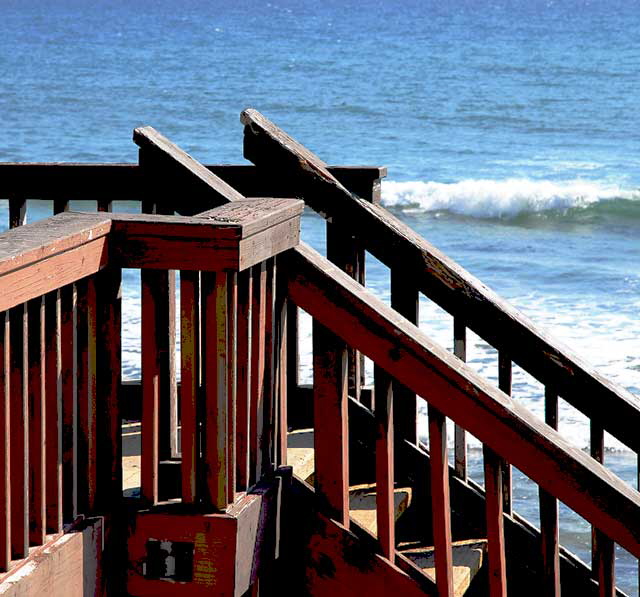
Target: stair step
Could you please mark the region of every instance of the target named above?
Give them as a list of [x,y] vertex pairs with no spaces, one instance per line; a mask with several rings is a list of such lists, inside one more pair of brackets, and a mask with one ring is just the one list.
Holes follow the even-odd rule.
[[[313,429],[303,429],[289,432],[288,437],[287,462],[293,467],[293,473],[299,478],[313,485],[314,471],[314,438]],[[377,537],[376,492],[376,484],[371,484],[352,486],[350,490],[350,515],[358,524]],[[406,488],[394,488],[395,516],[396,520],[408,507],[411,501],[411,488]]]
[[[453,564],[453,580],[455,597],[461,597],[465,593],[474,577],[481,568],[487,547],[487,540],[473,539],[454,542],[452,546]],[[435,583],[436,577],[434,547],[420,547],[408,549],[400,549],[400,553],[411,560]]]

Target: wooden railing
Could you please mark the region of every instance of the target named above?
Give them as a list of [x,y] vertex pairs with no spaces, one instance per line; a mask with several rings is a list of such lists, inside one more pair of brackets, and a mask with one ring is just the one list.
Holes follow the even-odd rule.
[[[418,323],[419,292],[425,295],[453,316],[454,353],[462,361],[466,353],[466,330],[470,329],[499,352],[499,388],[508,395],[511,391],[512,362],[518,365],[545,386],[545,422],[550,429],[557,429],[559,396],[590,418],[591,428],[591,465],[604,462],[603,438],[605,430],[636,453],[640,453],[640,438],[636,432],[640,419],[637,399],[626,390],[603,377],[566,347],[542,332],[526,317],[382,207],[357,196],[332,176],[323,162],[256,111],[247,109],[240,117],[245,126],[245,157],[263,170],[293,179],[304,202],[328,219],[327,256],[350,274],[355,264],[334,259],[329,246],[333,230],[338,231],[341,243],[368,251],[391,269],[391,306],[414,324]],[[485,442],[485,480],[488,509],[492,508],[489,555],[490,575],[497,595],[504,593],[505,571],[500,514],[511,513],[511,486],[509,460],[516,465],[516,442],[503,444],[497,451],[478,429],[472,433]],[[540,507],[545,594],[559,595],[558,530],[558,488],[550,495],[541,482]],[[615,585],[613,541],[621,542],[614,529],[615,521],[601,512],[585,516],[594,524],[593,569],[604,594],[611,594]],[[396,437],[416,443],[416,389],[402,379],[394,386],[396,410]],[[470,423],[455,428],[455,472],[463,480],[467,479],[467,452],[465,430],[472,430]],[[441,436],[445,429],[440,415],[430,408],[429,414],[436,416],[430,430],[436,453],[445,445]],[[583,454],[575,449],[563,466],[574,470],[575,462],[584,461]],[[616,479],[615,489],[636,500],[636,493]],[[461,402],[459,411],[442,410],[457,423],[464,414]],[[587,484],[582,489],[594,500],[601,499],[598,490]],[[528,475],[528,467],[519,460],[518,467]],[[614,479],[606,469],[598,469],[599,474]],[[556,479],[560,485],[572,483],[565,477]],[[638,556],[637,547],[627,543],[631,552]],[[540,438],[530,437],[529,450]],[[618,515],[617,509],[608,503],[607,510]],[[540,432],[549,433],[549,429],[538,425]],[[529,414],[526,419],[532,424],[534,420]],[[428,392],[421,397],[430,399]]]
[[[122,406],[120,400],[121,268],[142,270],[142,432],[140,505],[153,505],[159,501],[160,350],[156,282],[169,271],[180,271],[181,305],[181,482],[176,497],[210,511],[220,511],[283,459],[285,429],[279,424],[283,408],[278,387],[280,355],[283,300],[275,256],[297,244],[302,201],[288,199],[256,199],[234,203],[193,217],[149,215],[63,213],[33,224],[17,227],[0,236],[0,310],[4,324],[0,339],[2,349],[0,431],[0,572],[15,569],[33,548],[45,544],[73,526],[79,518],[99,514],[111,518],[123,505]],[[251,334],[245,321],[238,322],[238,303],[253,303],[254,323]],[[251,378],[246,367],[237,367],[237,353],[250,350],[255,356]]]

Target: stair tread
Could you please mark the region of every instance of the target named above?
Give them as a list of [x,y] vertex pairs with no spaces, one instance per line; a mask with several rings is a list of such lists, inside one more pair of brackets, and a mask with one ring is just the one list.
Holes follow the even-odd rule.
[[[481,568],[486,550],[487,541],[482,538],[452,542],[454,596],[461,597],[465,593],[474,577]],[[436,577],[434,547],[417,547],[419,548],[400,549],[400,553],[408,558],[422,570],[429,578],[435,582]]]

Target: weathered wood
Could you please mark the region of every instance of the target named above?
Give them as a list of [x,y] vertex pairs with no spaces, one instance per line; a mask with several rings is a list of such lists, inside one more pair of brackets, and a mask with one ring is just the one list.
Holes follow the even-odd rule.
[[250,476],[249,472],[250,460],[249,456],[250,448],[250,428],[252,384],[251,380],[252,370],[251,348],[253,344],[252,339],[252,326],[253,274],[252,269],[248,269],[238,274],[238,317],[237,340],[237,377],[236,400],[236,465],[237,491],[243,491],[248,488]]
[[47,528],[48,533],[59,533],[62,529],[63,518],[62,505],[62,394],[58,389],[58,381],[61,377],[60,342],[60,291],[55,291],[45,296],[46,342],[45,386],[46,404],[46,476]]
[[28,401],[27,322],[26,305],[22,305],[10,310],[10,398],[11,402],[10,413],[10,437],[11,513],[11,542],[12,554],[15,559],[27,557],[29,548],[29,458]]
[[[417,443],[416,395],[395,380],[393,391],[395,406],[396,442],[408,441],[412,443]],[[419,318],[419,294],[417,288],[403,271],[394,268],[390,273],[391,307],[412,323],[418,326]]]
[[[116,196],[119,201],[140,201],[145,194],[147,180],[137,163],[0,163],[0,196],[18,198],[23,196],[35,199],[49,200],[64,195],[71,200],[97,199],[99,211],[112,211],[106,208]],[[217,165],[209,164],[204,167],[247,197],[292,197],[296,195],[296,188],[288,179],[270,175],[251,165]],[[363,198],[378,203],[380,199],[380,180],[386,176],[386,168],[361,166],[329,166],[330,172],[348,188]],[[181,196],[178,203],[189,205],[189,196]],[[193,206],[187,213],[194,213]]]
[[449,480],[447,446],[446,417],[438,410],[429,404],[429,450],[431,465],[431,496],[432,518],[435,554],[436,581],[439,597],[453,597],[453,569],[450,498],[449,493]]
[[86,507],[89,513],[94,513],[96,505],[97,479],[97,429],[96,425],[97,417],[97,395],[98,321],[96,287],[95,278],[91,277],[86,280],[86,332],[87,336],[86,363],[87,370],[86,377],[86,396],[82,397],[84,425],[80,425],[84,436],[84,446],[86,450],[83,461],[86,467]]
[[485,489],[486,509],[486,522],[488,546],[488,559],[489,593],[490,597],[503,597],[507,596],[506,571],[506,561],[503,513],[504,499],[502,494],[503,490],[503,474],[504,461],[485,444],[484,452]]
[[250,418],[249,425],[250,430],[249,453],[249,483],[252,484],[256,482],[262,471],[262,454],[261,445],[263,440],[264,426],[265,355],[266,321],[266,288],[267,278],[266,265],[264,262],[253,269],[253,290],[251,311],[252,315],[251,373],[250,406],[249,414]]
[[88,467],[87,463],[88,449],[87,443],[89,414],[88,363],[88,331],[87,278],[75,283],[76,291],[75,342],[76,362],[77,412],[77,469],[78,487],[77,491],[78,511],[83,514],[87,514],[88,500]]
[[227,378],[228,370],[228,279],[225,273],[202,273],[202,306],[204,310],[203,332],[205,345],[206,364],[204,372],[205,402],[203,453],[204,469],[204,501],[206,505],[222,510],[226,509],[228,492],[227,488],[228,452],[228,426],[227,422],[228,386]]
[[111,510],[122,500],[122,424],[119,406],[119,392],[121,376],[121,270],[110,266],[96,275],[97,321],[99,342],[97,352],[97,391],[96,400],[98,416],[97,421],[97,462],[98,470],[97,505],[99,509]]
[[[458,425],[454,426],[454,449],[455,471],[457,476],[466,482],[467,479],[467,448],[466,433],[464,429]],[[454,317],[454,354],[463,361],[466,361],[466,326],[462,317]]]
[[60,386],[62,405],[62,451],[63,461],[62,465],[63,481],[63,518],[65,522],[71,522],[75,520],[78,514],[77,475],[77,363],[75,350],[76,344],[75,322],[76,314],[76,295],[73,285],[68,285],[60,289],[61,302],[60,323],[60,337],[61,379]]
[[382,553],[387,558],[393,563],[395,559],[395,515],[394,492],[394,421],[392,379],[380,368],[376,366],[374,372],[376,435],[376,504],[378,539]]
[[[299,318],[298,307],[292,302],[288,300],[287,309],[287,361],[286,365],[287,371],[287,395],[290,399],[297,395],[299,380],[299,369],[300,365],[299,356]],[[293,409],[288,409],[288,417],[292,417]],[[288,426],[290,422],[288,418]]]
[[181,463],[182,483],[182,499],[184,503],[195,503],[197,494],[198,436],[197,402],[199,379],[198,381],[199,332],[197,307],[199,295],[199,276],[198,272],[182,270],[180,274],[181,352],[181,376],[180,397],[181,419],[181,445],[182,459]]
[[274,334],[275,318],[274,314],[275,284],[275,263],[273,258],[265,262],[266,271],[265,288],[265,318],[264,359],[263,422],[263,431],[260,438],[261,464],[259,475],[264,475],[274,470],[275,466],[274,453],[273,449],[275,436],[275,387],[274,368],[275,364],[274,349]]
[[29,540],[31,545],[39,545],[45,543],[46,527],[46,504],[45,500],[46,486],[46,467],[45,463],[46,433],[45,423],[46,419],[45,356],[45,326],[44,297],[28,302],[28,359],[29,363],[28,380],[29,406],[29,464],[30,468],[29,481]]
[[358,237],[364,247],[392,269],[397,267],[412,273],[421,291],[453,315],[464,314],[467,325],[490,344],[499,348],[508,347],[511,359],[546,385],[553,386],[562,397],[589,417],[601,417],[604,428],[633,449],[640,452],[640,437],[637,433],[640,423],[640,411],[631,393],[605,378],[558,341],[535,327],[530,320],[409,228],[406,224],[384,209],[353,195],[327,170],[324,162],[307,150],[255,110],[245,110],[240,117],[244,125],[244,156],[258,166],[290,180],[309,206],[334,222],[358,223]]
[[158,499],[159,435],[159,409],[160,391],[161,377],[160,353],[162,349],[159,345],[160,337],[167,328],[162,326],[166,321],[159,302],[166,297],[163,284],[166,280],[166,272],[158,272],[150,270],[141,270],[141,346],[142,404],[141,487],[141,497],[150,504],[156,504]]
[[[511,462],[544,489],[550,491],[586,519],[605,529],[611,538],[633,554],[640,554],[640,531],[634,522],[640,514],[640,495],[580,450],[574,447],[523,407],[495,388],[453,355],[432,342],[428,337],[305,245],[301,245],[286,255],[286,269],[289,280],[289,295],[292,300],[348,343],[352,344],[418,394],[429,397],[429,402],[499,454],[508,454]],[[568,466],[573,473],[569,483],[565,473]]]
[[285,276],[280,270],[280,262],[277,260],[275,309],[276,319],[276,346],[275,350],[276,360],[276,405],[275,456],[276,465],[281,467],[287,465],[287,440],[288,424],[287,420],[288,404],[288,361],[289,355],[288,334],[289,326],[288,322],[289,308]]
[[[555,497],[540,487],[539,492],[540,524],[542,553],[542,581],[545,593],[552,597],[560,597],[561,592],[560,583],[559,537],[558,503]],[[545,388],[545,422],[556,431],[558,424],[558,397],[551,389]]]
[[0,365],[1,369],[0,382],[0,571],[8,570],[11,559],[11,473],[10,466],[11,462],[10,445],[11,432],[10,399],[10,374],[11,368],[10,335],[9,312],[2,313],[0,336]]
[[349,477],[348,457],[347,376],[347,355],[345,343],[315,319],[313,325],[313,367],[314,401],[315,487],[321,499],[333,518],[348,529],[349,523],[349,506],[348,499]]
[[[512,389],[512,363],[507,351],[500,350],[498,356],[499,388],[507,395],[511,395]],[[503,487],[504,513],[508,515],[512,514],[512,474],[511,465],[505,461],[502,466],[503,482]]]

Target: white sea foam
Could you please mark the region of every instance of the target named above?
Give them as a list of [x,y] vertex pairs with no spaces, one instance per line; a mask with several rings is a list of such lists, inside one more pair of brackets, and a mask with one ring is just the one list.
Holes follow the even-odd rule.
[[477,218],[511,218],[521,214],[586,207],[602,201],[617,199],[640,200],[640,191],[625,189],[613,184],[580,180],[560,182],[542,181],[519,178],[512,178],[503,180],[477,179],[468,179],[453,183],[412,181],[406,182],[382,181],[382,202],[385,206],[420,212],[445,212]]

